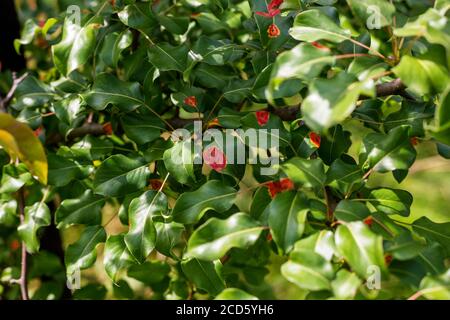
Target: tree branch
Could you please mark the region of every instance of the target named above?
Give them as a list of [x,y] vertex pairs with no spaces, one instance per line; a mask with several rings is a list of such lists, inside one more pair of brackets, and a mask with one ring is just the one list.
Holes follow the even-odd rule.
[[[29,300],[28,292],[27,277],[27,256],[26,245],[24,241],[22,241],[21,252],[21,272],[20,277],[18,280],[19,285],[20,285],[22,300]],[[24,210],[25,206],[25,201],[24,190],[25,189],[21,188],[18,193],[18,203],[20,222],[22,223],[24,222],[25,214]]]
[[70,132],[68,136],[68,140],[74,140],[75,138],[82,137],[89,135],[98,136],[106,134],[102,125],[97,123],[87,123],[82,126],[74,129]]
[[6,112],[7,105],[8,105],[14,94],[18,86],[28,75],[28,73],[24,73],[23,75],[18,78],[17,79],[17,75],[14,71],[12,74],[13,80],[12,86],[5,97],[6,98],[0,99],[0,111],[5,112]]

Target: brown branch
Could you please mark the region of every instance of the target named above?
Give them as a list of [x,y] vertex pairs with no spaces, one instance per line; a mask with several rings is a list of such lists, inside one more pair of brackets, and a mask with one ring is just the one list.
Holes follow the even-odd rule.
[[87,123],[82,126],[74,129],[71,131],[67,137],[68,140],[73,140],[76,138],[83,137],[87,135],[91,135],[96,136],[104,135],[105,133],[104,129],[102,125],[97,123]]
[[[29,300],[28,292],[27,277],[27,256],[26,245],[24,241],[22,241],[21,252],[21,272],[20,277],[18,280],[19,285],[20,285],[22,300]],[[21,188],[18,193],[18,201],[19,215],[21,224],[24,222],[25,214],[24,210],[25,206],[25,201],[24,190],[25,189]]]
[[332,192],[331,188],[327,187],[324,188],[324,193],[326,202],[327,210],[327,221],[331,223],[333,222],[334,218],[334,212],[338,204],[338,199],[336,199],[332,193]]
[[0,111],[6,112],[6,108],[13,96],[18,86],[28,75],[28,73],[24,73],[23,75],[18,78],[17,79],[17,75],[14,71],[12,74],[13,80],[12,86],[5,97],[6,98],[0,99]]

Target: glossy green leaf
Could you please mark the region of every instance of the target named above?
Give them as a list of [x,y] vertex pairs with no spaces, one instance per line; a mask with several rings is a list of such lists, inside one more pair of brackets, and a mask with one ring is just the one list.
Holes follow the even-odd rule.
[[378,210],[387,214],[396,214],[404,216],[409,216],[410,212],[410,208],[412,204],[413,199],[412,195],[408,192],[403,190],[383,188],[375,189],[370,191],[368,198],[371,204],[375,206]]
[[151,190],[146,192],[139,197],[131,201],[128,211],[129,223],[129,230],[125,237],[125,241],[128,248],[137,261],[143,262],[150,253],[155,248],[156,240],[156,229],[153,220],[154,216],[158,216],[166,213],[168,209],[168,205],[166,196],[163,193]]
[[338,299],[345,300],[354,298],[358,289],[362,282],[357,275],[346,270],[342,269],[336,274],[336,279],[332,281],[331,286],[333,290],[334,296]]
[[175,143],[171,148],[166,150],[163,155],[164,163],[168,171],[171,175],[174,178],[180,183],[184,184],[188,184],[196,180],[194,172],[194,155],[192,149],[192,141],[188,140]]
[[368,276],[369,267],[374,266],[379,267],[382,272],[385,270],[385,265],[383,251],[382,237],[376,235],[362,222],[351,222],[338,227],[335,234],[335,240],[336,248],[353,270],[359,276],[364,279]]
[[64,200],[55,212],[55,220],[58,228],[64,228],[76,224],[96,225],[101,223],[101,210],[106,200],[102,196],[94,195],[91,190],[86,190],[84,194],[80,198]]
[[213,262],[207,261],[202,261],[195,258],[190,258],[192,259],[185,260],[181,262],[181,267],[184,273],[195,285],[197,287],[208,292],[209,293],[214,296],[217,295],[225,289],[225,284],[223,280],[219,274],[218,265]]
[[65,262],[67,269],[66,271],[68,275],[72,275],[74,272],[91,267],[95,263],[97,256],[96,248],[98,244],[102,243],[106,241],[106,233],[102,226],[89,226],[85,228],[81,234],[80,238],[74,243],[68,246],[65,252]]
[[244,213],[237,213],[224,220],[212,218],[200,227],[196,229],[189,239],[187,249],[187,256],[209,261],[219,259],[225,255],[227,251],[233,248],[247,248],[257,240],[264,227],[254,220],[248,215]]
[[331,289],[330,281],[333,277],[334,273],[332,265],[320,255],[312,251],[302,249],[304,250],[297,250],[291,253],[289,261],[282,265],[281,270],[282,275],[291,282],[295,284],[300,288],[312,291],[327,290]]
[[306,218],[309,208],[309,204],[307,200],[300,192],[291,191],[282,193],[276,196],[269,206],[269,224],[274,241],[280,249],[280,251],[285,253],[291,251],[296,241],[300,239],[305,229]]
[[134,141],[139,144],[143,144],[154,141],[156,139],[161,135],[161,131],[165,131],[165,127],[164,123],[153,115],[133,113],[130,113],[121,118],[121,121],[124,129],[127,136]]
[[404,170],[409,169],[414,162],[416,157],[416,152],[409,140],[409,126],[400,126],[390,131],[387,135],[372,133],[366,136],[363,141],[363,146],[360,155],[360,163],[362,163],[364,169],[373,169],[379,172],[387,172],[402,169]]
[[120,271],[127,269],[135,263],[135,261],[131,254],[128,250],[125,243],[123,234],[109,236],[105,244],[104,253],[103,263],[107,274],[111,279],[114,283],[118,279]]
[[335,217],[339,220],[344,222],[361,221],[368,217],[370,214],[370,212],[366,205],[362,204],[364,203],[348,200],[341,200],[337,206],[334,212]]
[[312,129],[318,132],[324,132],[331,127],[344,121],[347,117],[351,115],[355,108],[360,95],[374,96],[374,85],[373,81],[369,80],[362,82],[357,82],[353,75],[342,72],[332,79],[318,79],[312,82],[309,88],[309,94],[302,104],[302,114],[307,125]]
[[183,193],[177,200],[173,209],[172,214],[174,221],[184,224],[192,224],[198,221],[206,211],[211,210],[221,213],[230,209],[234,202],[236,197],[236,191],[233,187],[228,186],[217,180],[211,180],[195,191]]
[[324,184],[326,179],[325,170],[322,160],[319,159],[309,160],[298,158],[293,158],[281,165],[281,168],[286,174],[290,179],[296,183],[303,184],[307,187],[322,187]]
[[392,24],[392,18],[396,10],[393,3],[385,0],[371,0],[363,1],[351,0],[347,0],[347,3],[353,12],[360,20],[363,23],[370,29],[380,29],[383,27],[388,26]]
[[240,289],[234,288],[227,288],[215,297],[215,300],[259,300],[258,298]]
[[128,276],[137,280],[147,285],[151,286],[159,283],[163,281],[165,277],[169,274],[170,270],[170,266],[166,263],[162,261],[147,261],[139,265],[134,265],[129,268],[127,274]]
[[182,45],[178,47],[175,47],[167,43],[159,43],[151,46],[148,50],[148,55],[150,63],[161,71],[168,71],[172,70],[182,72],[186,69],[187,65],[188,48],[186,46]]
[[443,246],[448,254],[450,253],[450,223],[435,223],[426,217],[422,217],[414,222],[412,226],[415,232],[429,240],[438,242]]
[[127,112],[131,111],[143,105],[144,105],[143,96],[140,89],[140,85],[135,82],[123,82],[111,74],[103,73],[97,76],[91,90],[83,96],[88,105],[97,110],[103,110],[110,104],[114,105],[122,111]]
[[113,155],[104,161],[98,169],[94,178],[94,188],[95,193],[102,195],[114,197],[120,196],[137,191],[145,187],[149,174],[148,164],[141,159],[137,158],[133,159],[122,155]]
[[56,67],[62,74],[66,75],[84,65],[89,59],[94,51],[96,43],[96,30],[98,27],[98,23],[90,20],[84,26],[78,25],[73,17],[67,17],[64,24],[63,33],[61,41],[52,47],[53,59]]
[[100,52],[100,57],[105,64],[113,68],[117,67],[122,51],[126,49],[131,45],[132,41],[132,34],[130,30],[126,30],[120,33],[111,33],[105,36],[103,46]]
[[40,244],[38,236],[38,232],[40,228],[51,225],[51,218],[50,211],[46,204],[42,201],[34,204],[25,208],[25,217],[23,222],[18,228],[18,232],[20,236],[25,244],[29,253],[34,253],[39,250]]

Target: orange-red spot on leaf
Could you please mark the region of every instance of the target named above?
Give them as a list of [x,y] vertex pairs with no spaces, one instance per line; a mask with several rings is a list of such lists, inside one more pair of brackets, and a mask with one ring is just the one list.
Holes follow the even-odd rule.
[[184,102],[184,104],[191,107],[196,108],[198,103],[197,100],[198,99],[194,96],[189,96],[185,98],[183,102]]
[[112,125],[110,122],[106,122],[108,123],[103,124],[103,130],[106,135],[111,135],[113,134],[113,130]]
[[19,241],[16,239],[14,239],[10,244],[10,246],[9,246],[12,251],[15,251],[19,249],[21,245]]
[[257,111],[255,114],[255,116],[260,127],[266,125],[269,120],[270,116],[270,113],[267,111]]
[[317,148],[320,148],[321,142],[321,136],[314,132],[311,132],[309,135],[310,140],[313,145]]
[[268,27],[267,31],[269,38],[274,38],[278,37],[281,33],[280,28],[279,30],[278,26],[274,23]]
[[373,225],[373,218],[370,216],[368,217],[363,221],[364,223],[365,224],[370,227]]

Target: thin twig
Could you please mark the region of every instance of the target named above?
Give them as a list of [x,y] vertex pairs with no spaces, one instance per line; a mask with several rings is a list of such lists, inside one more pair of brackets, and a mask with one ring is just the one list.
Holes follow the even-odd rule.
[[13,75],[12,73],[13,81],[11,88],[5,97],[6,98],[0,99],[0,110],[4,112],[6,112],[6,108],[13,96],[18,86],[28,75],[28,73],[24,73],[23,75],[18,78],[17,79],[17,75],[14,71]]
[[[28,292],[27,277],[27,256],[26,245],[24,241],[22,241],[21,252],[21,272],[20,277],[18,280],[19,285],[20,285],[22,300],[29,300]],[[19,214],[21,225],[24,221],[25,217],[25,197],[23,188],[21,188],[18,193],[18,202]]]

